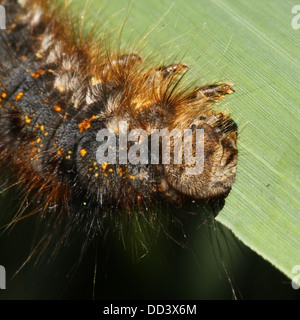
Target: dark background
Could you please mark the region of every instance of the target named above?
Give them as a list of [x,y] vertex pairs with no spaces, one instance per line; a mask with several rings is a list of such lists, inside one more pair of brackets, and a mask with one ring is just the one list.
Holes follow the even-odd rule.
[[[268,263],[241,243],[224,227],[219,226],[216,232],[210,223],[201,223],[197,217],[190,220],[190,225],[185,225],[185,248],[163,235],[157,240],[144,257],[134,257],[129,249],[125,250],[121,242],[114,239],[108,239],[103,243],[100,239],[97,243],[92,243],[82,261],[78,263],[80,245],[83,238],[74,235],[74,241],[67,247],[62,249],[55,260],[49,262],[50,252],[43,256],[44,260],[36,264],[37,259],[32,258],[18,273],[17,271],[26,260],[31,250],[32,241],[36,226],[36,217],[32,216],[19,222],[9,231],[2,230],[0,238],[0,264],[6,268],[7,276],[7,290],[0,290],[0,299],[94,299],[152,299],[234,299],[233,288],[238,299],[300,299],[300,290],[292,289],[290,280]],[[6,198],[2,200],[0,218],[12,217],[18,204]],[[95,285],[93,279],[97,259],[97,271]]]

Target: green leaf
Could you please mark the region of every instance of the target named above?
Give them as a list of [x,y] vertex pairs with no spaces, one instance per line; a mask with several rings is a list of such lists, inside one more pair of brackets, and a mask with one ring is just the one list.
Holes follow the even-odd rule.
[[[121,37],[121,46],[125,48],[143,47],[141,51],[145,56],[150,54],[161,63],[182,60],[191,67],[190,78],[200,84],[218,81],[226,81],[233,84],[236,92],[219,105],[219,109],[228,111],[239,126],[239,158],[237,179],[223,209],[216,219],[232,230],[239,239],[292,279],[292,267],[300,264],[300,187],[299,183],[300,173],[299,163],[300,153],[299,99],[300,79],[300,30],[293,29],[292,25],[294,1],[268,0],[264,1],[204,0],[142,0],[137,1],[117,0],[101,1],[93,0],[88,3],[87,17],[90,22],[96,20],[104,23],[103,29],[107,31],[115,28],[117,36],[120,26],[124,25]],[[75,6],[80,6],[80,1],[75,2]]]

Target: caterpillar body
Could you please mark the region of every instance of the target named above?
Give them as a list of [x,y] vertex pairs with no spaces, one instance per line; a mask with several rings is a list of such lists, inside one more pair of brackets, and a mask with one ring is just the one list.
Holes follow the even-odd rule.
[[[74,29],[66,12],[49,1],[22,0],[1,2],[6,11],[6,30],[0,30],[0,165],[16,179],[9,183],[22,185],[24,198],[38,208],[26,214],[26,207],[13,219],[12,224],[27,215],[35,214],[40,217],[47,236],[43,238],[43,246],[54,240],[61,244],[68,241],[74,229],[83,232],[84,247],[96,236],[101,236],[113,219],[121,222],[115,223],[113,229],[122,232],[121,221],[125,221],[134,229],[134,222],[145,218],[147,227],[154,230],[157,225],[152,221],[161,221],[163,215],[175,216],[174,207],[183,213],[192,207],[195,213],[200,213],[206,203],[221,203],[230,191],[235,178],[237,166],[237,125],[227,114],[216,112],[211,108],[213,104],[234,91],[230,84],[213,84],[191,88],[181,87],[181,80],[188,68],[182,63],[173,63],[166,66],[148,66],[137,53],[123,54],[117,50],[108,50],[104,42],[94,43],[92,37],[82,37],[80,30]],[[175,129],[183,133],[185,129],[189,129],[193,138],[192,155],[197,153],[195,140],[197,129],[203,129],[204,149],[204,163],[202,173],[189,175],[186,170],[195,166],[184,161],[180,163],[175,163],[175,141],[171,142],[170,163],[162,163],[160,156],[158,163],[151,163],[151,147],[146,150],[147,161],[133,163],[121,161],[120,123],[127,123],[126,133],[132,130],[143,130],[144,146],[150,145],[150,134],[157,129],[166,129],[170,132]],[[103,129],[114,134],[114,162],[98,162],[97,151],[107,140],[100,141],[96,134]],[[124,151],[129,155],[130,147],[139,145],[140,140],[126,142]],[[135,149],[135,155],[141,155],[143,149]],[[111,150],[107,146],[106,155]]]

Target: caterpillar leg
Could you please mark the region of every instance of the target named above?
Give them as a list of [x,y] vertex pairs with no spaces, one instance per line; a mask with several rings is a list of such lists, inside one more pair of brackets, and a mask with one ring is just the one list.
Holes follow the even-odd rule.
[[174,63],[169,65],[163,66],[153,69],[150,70],[148,75],[147,76],[148,82],[149,84],[153,84],[158,87],[166,80],[169,83],[173,81],[177,77],[181,74],[185,73],[188,69],[188,65],[178,63]]
[[232,93],[235,91],[230,84],[221,84],[219,85],[209,85],[198,87],[195,88],[193,93],[192,94],[191,98],[194,99],[200,99],[198,100],[207,99],[213,101],[215,101],[223,99],[227,93],[228,94]]
[[188,70],[188,66],[184,64],[174,63],[166,66],[162,66],[156,69],[156,74],[158,78],[164,79],[170,76],[175,77],[178,75],[182,74]]

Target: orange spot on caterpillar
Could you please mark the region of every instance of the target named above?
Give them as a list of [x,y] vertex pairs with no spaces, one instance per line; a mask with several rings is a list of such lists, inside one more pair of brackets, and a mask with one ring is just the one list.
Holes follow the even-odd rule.
[[27,124],[31,123],[31,120],[28,115],[25,115],[25,121]]
[[39,59],[43,58],[42,57],[41,53],[38,52],[34,55]]
[[91,127],[91,122],[96,119],[98,119],[96,118],[98,117],[93,115],[92,117],[88,119],[84,119],[78,126],[79,128],[79,132],[81,133],[87,130]]
[[39,137],[36,141],[37,144],[41,143],[41,138]]
[[104,171],[105,171],[109,164],[109,162],[107,162],[101,165],[101,166],[103,170]]
[[81,148],[80,153],[83,158],[87,153],[88,152],[84,149],[82,149]]
[[5,92],[2,93],[2,98],[6,99],[5,98],[7,97],[7,93]]
[[57,112],[60,112],[62,109],[60,106],[56,105],[52,108]]
[[41,70],[38,70],[32,73],[31,76],[35,79],[39,78],[39,77],[44,75],[46,73],[45,70],[39,69]]
[[19,92],[16,97],[16,101],[18,101],[23,97],[24,93],[23,92]]
[[106,170],[108,166],[108,165],[111,163],[107,162],[101,165],[103,172],[104,176],[107,176],[107,174]]

